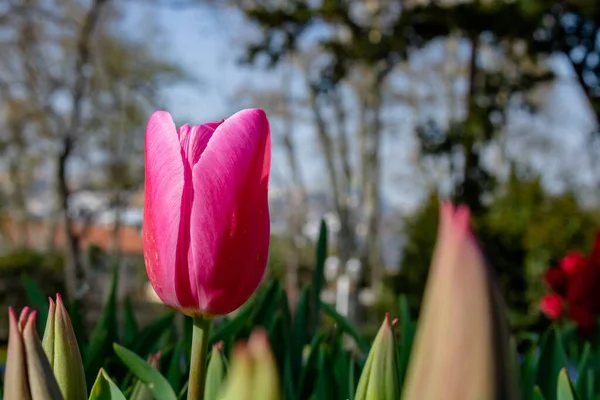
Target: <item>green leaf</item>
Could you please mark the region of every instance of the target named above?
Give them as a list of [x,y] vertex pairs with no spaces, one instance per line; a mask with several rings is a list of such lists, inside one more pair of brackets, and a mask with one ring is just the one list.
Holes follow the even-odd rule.
[[283,326],[283,320],[282,315],[278,314],[272,319],[268,328],[268,332],[269,340],[274,357],[277,365],[278,371],[283,371],[285,362],[286,350],[287,347],[285,342],[286,338],[284,337]]
[[586,342],[584,345],[577,369],[577,377],[578,377],[576,385],[577,393],[581,394],[585,393],[585,391],[587,384],[587,375],[590,353],[591,355],[591,346],[589,342]]
[[542,343],[542,349],[538,366],[537,382],[544,396],[548,400],[557,400],[557,388],[558,376],[561,369],[568,367],[568,361],[563,346],[561,338],[557,330],[553,328],[546,333]]
[[280,298],[284,293],[278,280],[274,279],[270,284],[266,292],[261,298],[252,320],[253,325],[260,325],[267,328],[271,323],[274,316],[280,304]]
[[125,396],[108,376],[104,370],[105,369],[100,369],[95,382],[92,388],[90,393],[89,400],[126,400]]
[[335,377],[333,373],[333,366],[331,362],[331,358],[329,354],[329,350],[325,344],[321,344],[319,347],[318,362],[318,372],[316,386],[316,393],[315,400],[327,400],[340,398],[337,392],[337,387]]
[[570,381],[565,368],[561,369],[558,377],[557,388],[557,400],[576,400],[576,397]]
[[158,344],[158,339],[163,337],[164,334],[170,329],[174,329],[174,320],[176,313],[169,311],[164,315],[145,327],[138,333],[136,338],[130,348],[137,354],[146,356],[149,352],[160,350],[156,347]]
[[129,296],[127,296],[124,301],[124,311],[123,342],[127,346],[131,346],[137,339],[139,329],[135,317],[135,313]]
[[343,348],[343,335],[337,333],[334,343],[332,343],[333,352],[332,353],[332,360],[335,379],[338,384],[338,391],[339,398],[349,399],[350,395],[349,372],[352,366],[350,354]]
[[172,387],[176,390],[180,389],[182,378],[183,372],[181,360],[183,353],[184,341],[178,341],[173,351],[167,373],[167,379]]
[[338,324],[341,329],[347,333],[354,339],[361,350],[366,354],[369,352],[370,345],[358,332],[354,326],[343,316],[340,314],[332,307],[328,304],[321,302],[321,305],[326,313]]
[[314,382],[318,372],[317,365],[319,350],[321,344],[325,338],[325,332],[321,332],[314,336],[310,346],[310,352],[307,360],[301,372],[298,390],[298,398],[303,399],[308,398],[313,388]]
[[595,376],[595,371],[591,368],[590,367],[587,371],[587,375],[585,391],[587,400],[590,400],[594,398]]
[[75,336],[79,345],[81,350],[87,346],[83,315],[82,314],[82,305],[81,300],[77,299],[73,299],[68,301],[67,308]]
[[177,398],[175,393],[166,378],[164,378],[160,372],[152,367],[135,353],[115,343],[113,347],[116,354],[119,358],[139,380],[143,382],[157,399],[172,400],[176,400]]
[[[114,266],[113,272],[111,286],[107,301],[103,312],[99,320],[92,333],[90,341],[84,357],[84,364],[85,374],[88,380],[92,378],[96,370],[100,369],[108,355],[111,354],[111,344],[117,340],[115,327],[118,327],[117,316],[117,302],[116,298],[119,274],[118,267]],[[88,381],[88,388],[92,381]]]
[[539,387],[537,386],[535,386],[532,393],[532,399],[535,400],[545,400],[545,399]]
[[21,282],[26,293],[28,299],[32,306],[38,311],[37,316],[37,322],[36,326],[39,332],[43,332],[45,327],[49,309],[48,299],[37,283],[24,273],[21,277]]
[[534,387],[540,388],[535,386],[538,367],[539,356],[536,353],[535,347],[533,347],[523,355],[523,359],[520,370],[520,381],[522,400],[531,400],[534,392]]
[[303,349],[307,342],[309,337],[309,334],[307,329],[309,325],[309,296],[310,292],[308,288],[304,288],[301,292],[292,324],[291,341],[290,351],[291,359],[291,365],[293,376],[299,376],[301,368],[302,356]]
[[312,293],[312,327],[311,331],[314,335],[318,328],[320,320],[320,311],[321,303],[320,299],[322,287],[324,280],[324,267],[327,254],[327,228],[324,218],[321,222],[319,236],[316,248],[315,268],[313,272]]
[[249,323],[253,310],[252,304],[249,304],[237,313],[234,318],[222,324],[215,329],[211,331],[209,342],[209,346],[221,341],[226,341],[231,338],[235,338]]
[[356,367],[357,369],[355,358],[354,360],[354,355],[352,355],[350,360],[349,373],[348,381],[349,387],[349,400],[354,400],[355,396],[355,392],[357,387],[356,374]]
[[408,369],[411,351],[416,329],[415,325],[411,318],[409,303],[405,294],[401,295],[399,300],[400,318],[400,339],[398,342],[399,352],[399,357],[398,364],[400,372],[399,375],[399,387],[403,386],[405,376]]

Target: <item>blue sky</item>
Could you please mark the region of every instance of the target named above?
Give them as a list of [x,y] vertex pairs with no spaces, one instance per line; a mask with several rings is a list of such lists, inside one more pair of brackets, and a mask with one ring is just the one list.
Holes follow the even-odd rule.
[[[224,118],[236,111],[235,93],[244,85],[276,87],[282,83],[282,71],[269,71],[237,65],[237,61],[243,50],[243,44],[253,32],[240,13],[231,8],[203,6],[181,10],[153,7],[138,3],[128,5],[125,28],[128,34],[152,38],[158,53],[177,61],[190,75],[193,81],[166,89],[164,107],[172,113],[177,123],[198,123]],[[579,88],[574,85],[567,63],[558,59],[552,62],[562,79],[542,98],[544,112],[541,118],[534,119],[517,113],[509,124],[511,143],[507,150],[516,158],[527,157],[536,168],[544,172],[551,186],[557,187],[561,168],[560,161],[547,166],[548,154],[544,151],[528,152],[536,140],[549,141],[554,147],[552,159],[579,159],[585,145],[583,132],[592,125],[590,112]],[[418,173],[414,167],[414,141],[410,136],[415,119],[414,110],[398,106],[391,118],[398,126],[396,135],[387,135],[382,148],[384,171],[384,195],[386,200],[396,205],[409,207],[416,205],[424,187],[418,186]],[[305,180],[314,188],[324,188],[328,184],[324,177],[324,169],[312,131],[306,124],[295,131]],[[284,176],[285,162],[275,146],[272,176]],[[444,62],[441,50],[433,46],[430,55],[424,54],[426,62]],[[416,110],[425,113],[437,112],[431,110]]]

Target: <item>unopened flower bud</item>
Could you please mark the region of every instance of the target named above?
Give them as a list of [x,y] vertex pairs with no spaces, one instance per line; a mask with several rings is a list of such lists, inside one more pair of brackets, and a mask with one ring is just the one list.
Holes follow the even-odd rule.
[[56,303],[50,298],[49,312],[43,339],[43,347],[62,393],[65,400],[83,400],[87,399],[87,391],[85,375],[81,356],[69,315],[63,303],[61,296],[57,293]]

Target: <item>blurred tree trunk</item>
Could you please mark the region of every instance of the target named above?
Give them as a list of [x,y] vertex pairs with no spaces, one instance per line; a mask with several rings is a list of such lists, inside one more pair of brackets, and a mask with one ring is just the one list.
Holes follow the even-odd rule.
[[111,248],[112,257],[115,263],[115,265],[119,265],[121,258],[121,254],[122,252],[120,236],[122,224],[122,212],[123,206],[121,197],[120,192],[116,192],[114,196],[113,211],[114,209],[114,217],[112,233]]
[[[345,263],[355,250],[355,241],[353,219],[348,201],[350,196],[349,189],[343,187],[344,178],[340,179],[337,166],[334,140],[322,113],[322,106],[319,101],[320,97],[317,87],[313,84],[309,84],[308,92],[309,94],[309,103],[315,123],[317,136],[325,161],[327,173],[332,190],[334,207],[339,219],[338,251],[341,264]],[[340,163],[349,165],[348,157],[350,156],[349,152],[344,153],[340,152],[338,157],[344,161]],[[336,97],[332,96],[327,98],[335,103]],[[342,107],[339,103],[337,107]]]
[[290,307],[294,311],[298,297],[299,287],[299,272],[301,252],[303,245],[303,228],[306,218],[306,203],[307,199],[305,186],[299,166],[293,138],[294,126],[294,105],[292,89],[293,59],[294,55],[290,54],[291,63],[285,66],[285,72],[283,76],[284,94],[285,98],[283,103],[282,114],[284,128],[282,134],[282,141],[293,183],[292,187],[288,193],[287,217],[289,229],[289,239],[290,248],[287,260],[287,265],[285,279]]
[[92,40],[94,31],[99,20],[102,8],[107,4],[108,0],[94,0],[83,21],[79,34],[77,45],[77,54],[74,72],[75,82],[71,92],[72,108],[67,129],[62,139],[62,148],[58,157],[56,180],[58,184],[59,203],[63,214],[65,242],[65,283],[68,295],[72,297],[76,295],[80,280],[84,279],[85,273],[80,253],[80,238],[75,229],[75,223],[69,212],[69,199],[71,192],[68,185],[67,168],[69,159],[74,149],[75,142],[80,130],[83,117],[83,104],[90,74],[85,71],[90,68],[92,57]]

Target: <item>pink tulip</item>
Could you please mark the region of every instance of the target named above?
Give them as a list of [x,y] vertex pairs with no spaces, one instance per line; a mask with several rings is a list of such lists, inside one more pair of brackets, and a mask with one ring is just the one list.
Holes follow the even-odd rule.
[[183,125],[177,130],[169,112],[157,111],[151,116],[146,129],[146,168],[143,240],[145,261],[148,277],[157,294],[165,304],[188,315],[209,317],[229,313],[243,304],[257,288],[265,272],[269,242],[270,226],[268,203],[268,185],[271,153],[269,124],[264,111],[257,109],[241,110],[226,120],[193,126]]

